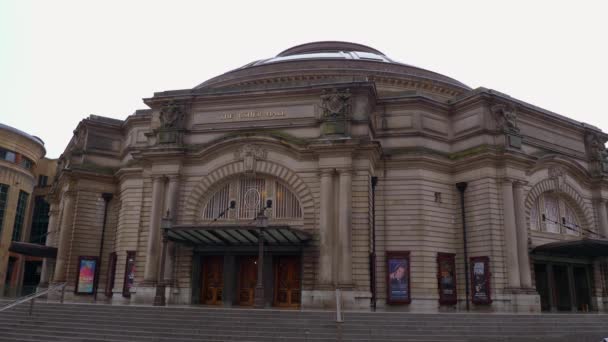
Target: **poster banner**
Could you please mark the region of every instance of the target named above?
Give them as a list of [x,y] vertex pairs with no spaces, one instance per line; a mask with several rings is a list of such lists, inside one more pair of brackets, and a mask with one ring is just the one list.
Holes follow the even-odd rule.
[[387,268],[387,278],[386,282],[387,290],[387,304],[407,304],[411,302],[410,291],[410,263],[409,252],[386,252]]
[[471,294],[472,302],[476,304],[490,304],[492,301],[490,287],[490,282],[489,257],[472,257],[470,260],[471,284]]
[[80,256],[78,264],[78,272],[76,288],[76,294],[93,294],[95,287],[95,282],[96,270],[98,266],[98,257]]
[[456,272],[455,269],[455,255],[446,253],[438,253],[437,259],[438,265],[438,278],[439,300],[440,304],[445,305],[453,305],[457,304]]
[[135,251],[128,251],[127,253],[125,269],[125,273],[123,285],[123,297],[130,297],[130,289],[134,286],[136,266],[135,268]]

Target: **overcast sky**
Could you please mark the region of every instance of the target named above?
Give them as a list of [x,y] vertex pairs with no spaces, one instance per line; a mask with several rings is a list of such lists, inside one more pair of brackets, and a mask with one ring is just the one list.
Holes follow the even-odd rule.
[[608,111],[603,101],[607,96],[608,64],[608,7],[601,1],[379,1],[163,1],[52,1],[0,0],[0,122],[40,137],[46,142],[47,157],[56,158],[62,153],[79,121],[91,114],[123,119],[138,109],[146,108],[141,99],[150,96],[156,91],[191,88],[209,78],[258,59],[270,57],[294,45],[321,40],[339,40],[356,42],[374,47],[394,59],[450,76],[474,88],[482,86],[500,91],[522,100],[608,131]]

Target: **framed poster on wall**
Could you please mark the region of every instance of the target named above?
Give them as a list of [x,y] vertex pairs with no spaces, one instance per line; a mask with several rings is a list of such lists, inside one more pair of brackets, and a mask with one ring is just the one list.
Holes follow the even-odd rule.
[[490,279],[489,258],[485,256],[479,257],[471,257],[470,260],[471,292],[471,299],[474,304],[490,304],[492,301],[491,296]]
[[410,252],[386,252],[386,258],[387,274],[386,278],[387,298],[387,304],[408,304],[411,302],[410,289]]
[[80,256],[78,259],[78,271],[76,279],[75,292],[77,294],[93,294],[95,289],[96,279],[96,272],[98,265],[99,261],[98,257],[92,256]]
[[130,297],[130,290],[134,284],[136,267],[135,266],[135,251],[128,251],[126,260],[124,280],[123,285],[123,289],[122,293],[123,297]]
[[438,275],[439,303],[442,305],[453,305],[457,304],[456,270],[455,269],[455,255],[446,253],[438,253],[437,257],[438,269]]

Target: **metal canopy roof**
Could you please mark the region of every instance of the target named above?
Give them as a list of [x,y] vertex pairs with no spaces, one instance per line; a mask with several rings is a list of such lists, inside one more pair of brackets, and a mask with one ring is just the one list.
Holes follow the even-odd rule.
[[[216,226],[175,226],[168,229],[168,239],[175,242],[201,246],[258,246],[259,228],[254,226],[226,225],[218,225]],[[284,225],[278,226],[270,225],[264,229],[264,239],[267,245],[274,246],[300,246],[309,242],[312,237],[310,233]]]
[[600,239],[589,239],[585,238],[585,239],[566,241],[557,242],[545,244],[534,248],[533,253],[557,254],[564,255],[586,257],[599,257],[608,256],[608,240]]
[[57,248],[48,246],[24,242],[20,242],[12,241],[8,251],[24,255],[55,259],[57,255]]

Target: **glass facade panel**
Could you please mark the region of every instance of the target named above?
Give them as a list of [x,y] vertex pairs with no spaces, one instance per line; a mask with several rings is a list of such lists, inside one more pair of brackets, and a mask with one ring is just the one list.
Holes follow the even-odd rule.
[[21,241],[22,230],[27,208],[27,203],[29,195],[28,192],[20,191],[17,204],[15,217],[13,229],[13,233],[12,240],[15,241]]
[[4,184],[0,184],[0,234],[1,236],[2,229],[5,210],[6,205],[9,186]]
[[49,203],[45,201],[44,196],[36,196],[35,198],[30,237],[28,242],[40,244],[45,244],[46,240],[46,234],[48,230],[49,216],[49,211],[50,207]]

